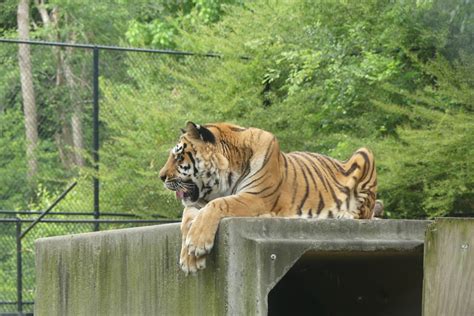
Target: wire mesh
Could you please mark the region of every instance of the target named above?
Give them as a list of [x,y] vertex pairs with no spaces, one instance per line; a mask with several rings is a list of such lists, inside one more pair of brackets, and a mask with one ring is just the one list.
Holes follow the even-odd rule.
[[[216,56],[185,53],[111,48],[86,45],[70,46],[40,43],[24,44],[0,41],[0,313],[22,312],[32,314],[35,288],[34,263],[34,240],[41,237],[90,232],[98,229],[105,230],[156,224],[160,221],[140,222],[129,220],[101,222],[75,222],[71,219],[91,219],[95,211],[111,215],[123,213],[138,215],[142,218],[154,218],[158,207],[162,211],[158,217],[176,218],[180,207],[177,202],[162,193],[161,184],[157,177],[156,152],[167,150],[159,138],[165,127],[154,123],[154,117],[160,119],[160,113],[174,111],[184,87],[189,88],[189,77],[183,75],[205,69],[217,60]],[[55,221],[50,214],[21,240],[21,266],[18,266],[17,246],[19,217],[22,231],[65,190],[74,180],[79,183],[53,210]],[[100,164],[94,158],[94,136],[98,136]],[[94,80],[98,80],[98,108],[94,108]],[[21,306],[18,305],[18,275],[21,276]],[[99,125],[94,126],[94,110],[99,110]],[[94,50],[99,59],[98,68],[94,69]],[[129,143],[126,149],[120,145],[120,140],[126,138]],[[150,114],[151,119],[145,120],[137,112]],[[98,193],[94,189],[94,178],[99,180]],[[3,212],[2,210],[28,210],[21,212]]]
[[[91,146],[91,83],[92,77],[91,54],[90,50],[56,47],[6,43],[0,43],[0,81],[0,142],[4,143],[0,150],[0,209],[14,210],[23,209],[43,209],[50,199],[64,188],[71,179],[78,176],[80,168],[86,166]],[[83,200],[80,205],[70,205],[70,210],[91,208]],[[19,50],[25,46],[28,50]],[[28,54],[28,58],[21,54]]]
[[[157,152],[165,152],[162,136],[165,112],[177,111],[182,91],[191,89],[190,74],[200,74],[218,59],[215,55],[195,55],[188,53],[134,50],[123,50],[90,46],[70,47],[20,44],[0,41],[0,132],[0,210],[42,210],[74,180],[78,180],[78,185],[55,210],[70,212],[129,212],[146,216],[156,212],[156,204],[165,210],[160,216],[175,217],[180,209],[179,203],[162,194],[162,185],[157,179],[157,170],[160,162],[156,160]],[[99,124],[94,126],[94,79],[99,81],[98,99]],[[98,165],[94,157],[94,139],[97,135],[99,139],[98,153],[101,161]],[[28,47],[29,63],[24,63],[19,47]],[[99,61],[98,68],[94,69],[94,53],[96,49]],[[94,177],[99,179],[98,192],[94,192]],[[151,119],[143,119],[143,113],[147,113]],[[122,146],[125,138],[128,146]]]
[[[17,252],[17,225],[20,225],[20,230],[23,231],[32,223],[34,217],[24,216],[21,218],[0,218],[0,313],[10,313],[19,311],[18,304],[18,276],[21,275],[22,312],[27,313],[32,313],[34,307],[33,303],[35,294],[35,241],[39,238],[63,235],[76,234],[90,232],[94,231],[94,220],[88,220],[82,222],[73,214],[69,215],[56,215],[54,219],[48,219],[43,222],[39,222],[21,241],[21,267],[17,266],[18,261]],[[163,222],[159,220],[139,221],[132,219],[111,219],[106,222],[101,222],[100,227],[102,231],[107,230],[159,224]]]
[[[159,164],[156,159],[157,152],[168,152],[168,148],[160,148],[164,141],[158,138],[163,134],[163,113],[177,110],[176,102],[179,102],[179,95],[184,86],[189,87],[189,83],[180,77],[183,73],[189,74],[194,69],[204,69],[216,59],[211,57],[186,55],[171,55],[137,52],[100,51],[100,98],[100,116],[102,137],[100,156],[100,168],[110,171],[100,177],[102,211],[131,211],[138,214],[149,215],[156,211],[156,205],[160,205],[162,210],[175,210],[181,206],[175,201],[160,194],[162,183],[158,180],[157,171]],[[127,140],[127,147],[118,140]],[[161,214],[172,217],[173,212]],[[148,113],[145,118],[142,113]]]
[[0,312],[14,311],[16,308],[17,295],[16,288],[16,276],[17,272],[16,263],[16,230],[15,223],[6,223],[0,222],[0,302],[4,302],[0,306]]

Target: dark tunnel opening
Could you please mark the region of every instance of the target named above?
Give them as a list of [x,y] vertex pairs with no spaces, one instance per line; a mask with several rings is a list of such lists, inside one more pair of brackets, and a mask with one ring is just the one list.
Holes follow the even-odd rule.
[[348,253],[320,252],[310,252],[303,255],[270,292],[268,296],[268,315],[274,316],[293,315],[331,316],[348,315],[362,315],[367,316],[376,315],[399,316],[421,315],[422,301],[423,261],[423,252],[417,253],[383,252],[352,252]]

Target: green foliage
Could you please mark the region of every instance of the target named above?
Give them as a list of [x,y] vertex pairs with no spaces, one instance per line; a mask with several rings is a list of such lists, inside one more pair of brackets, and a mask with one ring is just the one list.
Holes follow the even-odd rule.
[[[101,154],[100,176],[103,196],[102,204],[104,209],[117,210],[146,215],[159,214],[166,217],[177,218],[181,207],[178,202],[170,195],[164,192],[163,186],[157,175],[157,171],[167,158],[169,140],[176,137],[172,127],[179,128],[173,118],[179,116],[179,110],[170,106],[166,101],[158,103],[153,101],[156,95],[155,84],[141,87],[139,91],[127,85],[120,85],[119,91],[115,90],[116,86],[108,82],[103,82],[104,101],[102,105],[107,132],[112,136],[103,143]],[[139,92],[141,97],[137,99],[136,96]],[[159,204],[160,211],[156,212]]]
[[380,157],[379,166],[383,173],[383,181],[379,181],[381,191],[387,198],[388,208],[392,217],[431,217],[442,216],[458,213],[471,212],[474,207],[474,183],[472,159],[474,152],[474,124],[472,111],[474,103],[474,99],[470,96],[474,87],[474,83],[470,77],[474,70],[471,54],[470,60],[463,57],[451,64],[444,58],[438,57],[422,67],[428,74],[436,79],[436,87],[428,86],[414,94],[405,94],[406,100],[413,105],[409,111],[398,106],[379,103],[384,110],[406,115],[413,122],[425,121],[423,125],[416,128],[404,126],[398,128],[399,140],[387,139],[376,144]]
[[399,129],[400,137],[405,144],[401,144],[392,140],[387,140],[376,145],[379,156],[380,190],[383,198],[388,202],[386,206],[391,217],[430,218],[452,214],[453,212],[460,213],[472,210],[474,197],[473,191],[474,183],[472,176],[473,168],[471,163],[474,143],[472,117],[462,114],[450,115],[445,113],[433,127],[421,130],[409,129]]
[[18,111],[8,111],[0,116],[0,198],[2,201],[2,208],[7,209],[12,209],[21,208],[26,206],[24,201],[26,196],[27,191],[23,190],[19,191],[17,189],[26,187],[26,178],[16,176],[21,173],[26,174],[26,162],[24,156],[25,149],[23,136],[25,128],[17,123],[22,121],[22,113]]
[[163,1],[159,6],[140,15],[130,21],[125,35],[128,42],[134,46],[143,46],[159,48],[174,48],[180,39],[177,35],[179,29],[193,29],[199,25],[207,25],[215,22],[219,20],[223,13],[222,7],[226,4],[237,4],[241,1],[231,0],[186,0],[175,2]]
[[[156,180],[156,174],[178,134],[179,127],[188,119],[199,122],[230,121],[246,126],[256,126],[272,131],[277,135],[284,150],[307,150],[321,152],[344,159],[359,146],[369,146],[376,152],[379,168],[380,197],[384,199],[389,217],[429,217],[472,211],[472,172],[469,168],[472,144],[472,52],[458,52],[457,57],[451,60],[441,57],[452,34],[447,23],[450,15],[429,4],[386,4],[374,1],[358,3],[314,5],[302,1],[275,5],[255,4],[250,7],[231,7],[221,21],[211,25],[203,23],[191,30],[183,26],[174,36],[180,37],[179,49],[223,52],[222,58],[204,62],[197,57],[177,58],[142,58],[142,65],[147,71],[136,71],[129,58],[128,81],[104,80],[101,85],[104,92],[105,122],[108,136],[102,149],[101,180],[104,184],[104,199],[110,209],[132,210],[142,214],[154,213],[158,204],[163,216],[175,216],[181,208]],[[126,179],[130,186],[126,186],[120,179]]]
[[128,29],[126,33],[126,36],[129,42],[133,46],[139,47],[148,46],[166,48],[170,48],[174,46],[175,28],[171,25],[167,23],[163,22],[159,20],[154,20],[150,23],[142,23],[135,21],[131,21]]
[[15,0],[5,0],[0,3],[0,37],[3,37],[8,34],[10,29],[16,28],[16,14],[17,6],[18,2]]
[[[225,57],[217,62],[202,68],[200,75],[193,72],[181,74],[185,83],[177,107],[187,108],[187,113],[180,121],[205,115],[205,121],[230,121],[247,126],[257,126],[275,132],[285,150],[305,150],[318,151],[344,159],[359,146],[368,146],[375,150],[379,167],[380,197],[385,200],[389,217],[413,217],[420,218],[469,212],[473,210],[472,135],[473,52],[462,52],[448,46],[453,35],[452,14],[429,3],[384,3],[375,1],[314,5],[303,1],[277,5],[257,4],[250,8],[232,8],[220,23],[210,26],[203,26],[192,32],[181,30],[183,50],[196,46],[202,50],[223,52]],[[452,53],[443,57],[446,50]]]
[[49,28],[45,26],[39,17],[38,11],[36,7],[32,4],[32,16],[38,26],[34,30],[32,36],[42,39],[47,39],[51,37],[59,41],[70,42],[91,43],[109,45],[117,45],[126,30],[128,24],[123,22],[131,19],[140,14],[135,8],[134,2],[122,1],[116,3],[107,1],[80,1],[58,0],[45,1],[49,13],[55,8],[59,15],[57,27],[50,26]]
[[[14,301],[16,297],[15,287],[16,285],[16,248],[15,225],[0,223],[0,230],[3,234],[0,234],[0,245],[2,245],[3,250],[0,254],[0,264],[2,268],[0,271],[0,297],[4,298],[4,300],[9,300]],[[8,307],[0,306],[0,312],[9,312]]]
[[[37,54],[34,60],[41,119],[42,138],[40,147],[43,170],[38,180],[42,187],[31,194],[27,189],[14,192],[8,188],[9,182],[26,189],[25,181],[14,177],[15,171],[25,172],[25,165],[21,102],[18,95],[18,73],[8,58],[2,60],[0,90],[4,94],[0,107],[0,144],[9,145],[8,150],[0,146],[0,194],[9,206],[42,208],[74,179],[79,179],[79,186],[57,208],[61,210],[91,210],[91,177],[98,176],[101,182],[101,201],[104,211],[131,212],[143,215],[157,214],[168,217],[178,216],[181,206],[158,180],[157,174],[186,119],[200,122],[225,121],[266,129],[278,135],[282,149],[316,151],[344,159],[360,146],[368,146],[375,152],[379,169],[379,195],[384,201],[390,217],[420,218],[473,212],[472,136],[473,132],[473,59],[471,3],[362,1],[334,2],[295,1],[270,3],[262,1],[244,5],[238,1],[135,2],[121,1],[114,11],[106,2],[89,7],[68,1],[55,0],[48,7],[58,6],[63,18],[59,27],[59,39],[68,39],[72,33],[78,39],[100,43],[118,43],[201,52],[220,52],[221,58],[205,58],[198,56],[171,56],[108,52],[101,53],[101,150],[100,171],[96,175],[89,156],[87,167],[79,170],[65,166],[60,162],[54,137],[62,128],[63,114],[69,115],[73,100],[91,98],[87,85],[72,94],[70,89],[54,84],[56,66],[47,49]],[[74,52],[71,59],[75,74],[87,83],[90,74],[90,54]],[[38,21],[34,35],[43,38],[52,33]],[[86,139],[91,139],[90,117],[84,116]],[[7,28],[11,24],[7,15],[0,15],[0,24]],[[2,56],[10,56],[6,48],[2,48]],[[92,111],[88,102],[83,111]]]

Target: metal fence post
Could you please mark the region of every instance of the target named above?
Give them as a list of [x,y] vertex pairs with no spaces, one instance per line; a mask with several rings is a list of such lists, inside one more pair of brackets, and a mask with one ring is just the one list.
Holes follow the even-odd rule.
[[21,219],[17,218],[16,225],[16,237],[17,259],[17,312],[21,315],[22,315],[23,309],[22,286],[22,254],[21,231]]
[[[94,167],[96,171],[96,175],[93,180],[94,212],[94,219],[98,220],[100,216],[100,206],[99,201],[100,185],[98,177],[99,167],[99,48],[96,46],[94,46],[93,51],[93,155]],[[98,231],[100,229],[97,221],[94,225],[94,231]]]

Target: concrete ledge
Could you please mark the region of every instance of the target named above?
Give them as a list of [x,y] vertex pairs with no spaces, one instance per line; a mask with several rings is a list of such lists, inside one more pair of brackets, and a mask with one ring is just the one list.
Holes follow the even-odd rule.
[[181,242],[178,224],[173,224],[40,239],[36,243],[37,292],[35,302],[35,315],[268,315],[268,294],[300,258],[327,258],[328,254],[343,256],[370,254],[394,256],[416,256],[422,258],[424,234],[429,221],[382,220],[378,221],[241,218],[229,218],[221,222],[213,252],[208,259],[207,268],[195,276],[186,277],[179,269],[177,262]]

